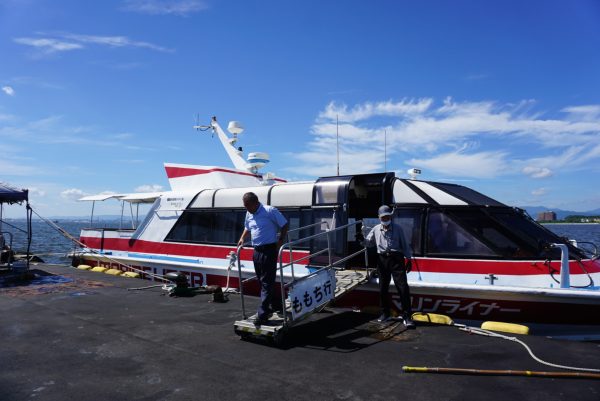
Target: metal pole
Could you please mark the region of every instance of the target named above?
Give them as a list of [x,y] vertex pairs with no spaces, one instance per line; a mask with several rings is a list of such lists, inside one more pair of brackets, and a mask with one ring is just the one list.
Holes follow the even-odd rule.
[[326,234],[327,239],[328,255],[328,262],[329,260],[328,266],[331,266],[332,264],[332,255],[330,243],[330,236],[331,230],[327,230],[327,236]]
[[282,252],[284,248],[287,244],[284,244],[280,249],[278,254],[279,260],[280,279],[281,299],[282,303],[283,321],[283,327],[287,326],[287,319],[288,321],[287,311],[285,305],[285,287],[284,276],[283,271]]
[[120,220],[119,229],[123,228],[122,227],[123,220],[124,208],[124,202],[126,201],[122,201],[121,213]]
[[339,169],[339,126],[338,115],[336,115],[336,144],[337,164],[337,176],[341,175],[340,174]]
[[473,369],[452,368],[430,367],[417,367],[403,366],[402,369],[405,373],[425,373],[448,374],[471,375],[483,375],[506,376],[548,377],[575,378],[600,379],[600,374],[596,373],[564,372],[533,371],[511,370],[495,370]]
[[133,203],[129,202],[130,208],[130,212],[132,227],[132,229],[135,229],[135,225],[134,221],[132,204]]
[[570,288],[570,279],[569,262],[568,249],[567,245],[555,243],[551,246],[561,249],[561,261],[560,280],[560,284],[561,288]]
[[245,310],[245,306],[243,290],[243,285],[240,256],[241,250],[243,248],[243,244],[239,246],[238,245],[237,253],[236,251],[237,257],[238,274],[239,282],[239,288],[241,301],[242,309],[242,314],[243,320],[247,319],[246,313]]
[[93,201],[92,206],[92,208],[90,220],[90,228],[94,227],[93,226],[93,217],[94,213],[95,201]]
[[[292,281],[295,281],[295,277],[294,264],[292,247],[290,244],[289,249],[290,261],[292,277]],[[288,234],[288,243],[291,242],[289,236],[289,231]]]

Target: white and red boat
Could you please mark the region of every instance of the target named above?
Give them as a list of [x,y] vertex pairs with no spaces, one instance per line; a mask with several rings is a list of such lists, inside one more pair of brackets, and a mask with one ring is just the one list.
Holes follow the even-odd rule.
[[[234,168],[165,163],[165,169],[172,189],[164,193],[92,196],[81,199],[96,201],[112,197],[129,202],[154,202],[145,218],[135,229],[87,228],[82,230],[80,240],[85,246],[74,258],[75,262],[144,272],[147,279],[175,271],[184,272],[192,286],[213,285],[236,287],[240,284],[231,259],[242,229],[245,212],[241,199],[245,192],[255,192],[262,203],[275,206],[290,220],[290,240],[359,221],[366,227],[377,222],[376,211],[381,204],[394,205],[394,219],[402,226],[414,252],[412,272],[408,275],[414,310],[439,313],[462,319],[571,324],[600,325],[600,263],[598,259],[535,222],[523,210],[505,205],[462,185],[398,178],[392,173],[386,173],[325,177],[309,182],[287,182],[270,174],[259,174],[258,169],[268,162],[268,154],[252,152],[245,161],[241,149],[236,147],[237,135],[242,129],[235,121],[228,126],[234,137],[227,136],[214,118],[206,128],[216,133],[233,163]],[[361,307],[378,305],[377,279],[373,278],[339,300],[343,305]],[[334,257],[339,259],[360,249],[360,235],[352,228],[336,232],[333,239]],[[320,237],[293,251],[293,256],[284,251],[285,261],[302,258],[323,247],[324,237]],[[325,263],[320,255],[295,263],[295,277],[306,275]],[[254,276],[251,249],[243,249],[240,256],[244,279]],[[365,268],[365,258],[355,257],[344,264],[346,268]],[[302,233],[294,229],[310,225],[308,232]],[[288,266],[284,271],[285,280],[293,274]],[[250,282],[246,291],[256,291],[258,287]]]

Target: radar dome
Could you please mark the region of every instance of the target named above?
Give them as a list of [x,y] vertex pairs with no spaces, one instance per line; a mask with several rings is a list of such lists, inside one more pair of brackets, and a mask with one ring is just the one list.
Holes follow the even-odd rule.
[[250,168],[254,170],[258,170],[270,161],[268,153],[260,152],[253,152],[248,154],[247,161]]
[[236,121],[230,121],[228,124],[228,131],[235,135],[240,134],[244,131],[244,128],[240,122]]

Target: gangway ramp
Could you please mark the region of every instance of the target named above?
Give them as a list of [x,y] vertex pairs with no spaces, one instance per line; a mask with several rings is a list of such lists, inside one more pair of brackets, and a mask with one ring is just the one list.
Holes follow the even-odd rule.
[[[285,307],[281,314],[273,314],[266,324],[254,325],[256,315],[248,316],[245,309],[243,284],[239,254],[243,246],[239,246],[237,252],[237,259],[242,309],[242,319],[235,321],[234,326],[235,332],[243,338],[256,337],[265,337],[272,340],[276,346],[281,346],[284,342],[284,338],[287,331],[311,315],[317,312],[362,284],[368,281],[370,272],[368,269],[343,269],[338,266],[362,253],[365,257],[365,266],[367,261],[367,252],[366,247],[343,258],[333,261],[331,236],[334,232],[362,223],[358,221],[331,229],[327,226],[326,231],[288,242],[280,247],[278,256],[280,283],[282,302]],[[283,253],[289,251],[291,256],[294,245],[321,237],[327,235],[327,247],[323,249],[285,264],[281,261]],[[326,252],[329,257],[329,265],[319,268],[307,275],[296,278],[294,272],[294,264]],[[287,266],[291,267],[291,276],[286,283],[283,271]],[[317,225],[313,224],[296,230],[303,230]],[[327,223],[316,223],[319,225]]]

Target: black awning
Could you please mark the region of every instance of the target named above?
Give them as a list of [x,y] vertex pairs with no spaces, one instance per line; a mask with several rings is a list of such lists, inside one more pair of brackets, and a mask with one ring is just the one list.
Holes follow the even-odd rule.
[[9,186],[5,184],[0,183],[0,203],[17,203],[28,200],[28,189],[17,189]]

